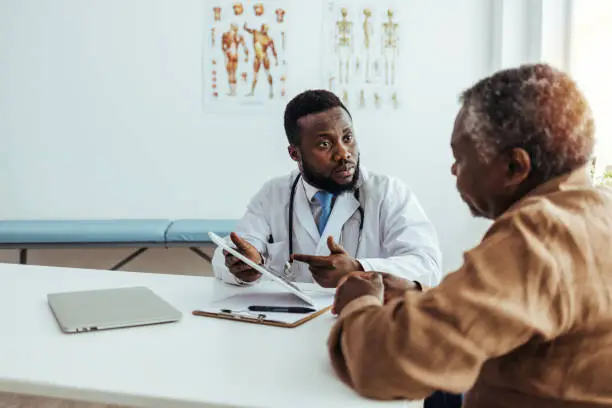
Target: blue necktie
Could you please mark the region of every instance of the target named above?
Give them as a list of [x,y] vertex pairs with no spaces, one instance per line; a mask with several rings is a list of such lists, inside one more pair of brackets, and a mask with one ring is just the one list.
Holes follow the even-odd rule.
[[331,211],[331,207],[333,195],[331,193],[321,190],[316,193],[314,197],[320,203],[321,207],[321,213],[319,218],[317,227],[320,234],[323,232],[330,215]]

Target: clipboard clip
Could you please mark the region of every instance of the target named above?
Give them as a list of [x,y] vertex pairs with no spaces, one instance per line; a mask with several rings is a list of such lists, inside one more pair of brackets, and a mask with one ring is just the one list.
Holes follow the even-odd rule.
[[224,315],[230,316],[237,319],[255,319],[260,322],[264,321],[266,319],[266,315],[262,313],[254,313],[250,311],[246,310],[240,310],[236,311],[236,310],[232,311],[231,309],[220,309],[220,313]]

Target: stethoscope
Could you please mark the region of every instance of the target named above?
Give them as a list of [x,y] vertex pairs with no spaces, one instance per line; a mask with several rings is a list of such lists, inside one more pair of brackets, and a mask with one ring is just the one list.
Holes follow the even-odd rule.
[[[292,188],[290,193],[289,210],[288,228],[289,250],[289,256],[293,255],[293,226],[294,206],[294,202],[297,186],[301,176],[301,174],[298,174],[293,183]],[[358,209],[360,216],[359,234],[358,237],[357,247],[355,251],[355,258],[357,255],[359,250],[364,223],[364,210],[359,200],[360,193],[360,189],[358,187],[354,192],[354,198],[358,201],[359,205]]]

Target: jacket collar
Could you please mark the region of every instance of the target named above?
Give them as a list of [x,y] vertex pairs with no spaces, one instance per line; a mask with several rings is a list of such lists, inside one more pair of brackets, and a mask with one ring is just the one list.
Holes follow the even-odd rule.
[[533,189],[523,197],[512,205],[505,213],[523,206],[533,198],[547,195],[561,191],[568,191],[581,189],[585,187],[592,187],[593,184],[588,171],[587,166],[582,166],[573,171],[549,180]]

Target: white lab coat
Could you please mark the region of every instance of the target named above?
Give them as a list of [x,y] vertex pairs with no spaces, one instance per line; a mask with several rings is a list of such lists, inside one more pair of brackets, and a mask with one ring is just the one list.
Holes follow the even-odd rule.
[[[319,234],[302,182],[297,184],[294,205],[293,239],[294,253],[311,254],[326,256],[330,253],[326,240],[330,235],[361,263],[364,270],[387,272],[431,286],[437,285],[441,279],[441,254],[435,229],[426,216],[414,194],[400,180],[371,172],[361,166],[359,202],[355,198],[353,192],[345,192],[337,197],[323,234]],[[269,180],[252,199],[235,232],[256,247],[264,257],[266,268],[281,275],[285,263],[289,258],[288,227],[290,192],[298,173],[297,169],[292,174]],[[228,283],[236,283],[235,279],[225,266],[222,249],[216,248],[213,258],[213,269],[216,277]],[[292,266],[292,280],[299,282],[314,282],[307,264],[295,261]],[[360,218],[358,209],[360,202],[364,212],[364,223],[357,255]]]

